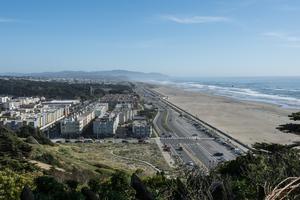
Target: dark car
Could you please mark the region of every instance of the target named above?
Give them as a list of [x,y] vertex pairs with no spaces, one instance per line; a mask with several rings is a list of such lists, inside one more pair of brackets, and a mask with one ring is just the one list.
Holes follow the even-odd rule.
[[223,156],[223,153],[219,152],[215,153],[212,155],[219,157],[219,156]]
[[183,151],[183,147],[180,146],[180,148],[179,146],[177,150],[179,151]]

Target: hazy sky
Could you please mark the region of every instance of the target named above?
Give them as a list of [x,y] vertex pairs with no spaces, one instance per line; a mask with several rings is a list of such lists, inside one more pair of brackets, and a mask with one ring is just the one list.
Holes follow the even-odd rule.
[[0,72],[32,72],[70,70],[99,70],[122,69],[150,72],[160,72],[180,76],[233,76],[300,75],[300,0],[294,0],[17,0],[0,0]]

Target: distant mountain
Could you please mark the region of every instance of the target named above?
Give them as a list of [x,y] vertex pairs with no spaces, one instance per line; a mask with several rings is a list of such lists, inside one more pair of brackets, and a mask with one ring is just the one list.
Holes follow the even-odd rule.
[[116,80],[132,80],[139,81],[160,80],[165,80],[171,78],[168,76],[163,74],[157,73],[146,73],[133,71],[123,70],[109,70],[105,71],[93,71],[89,72],[83,71],[67,71],[53,72],[31,73],[26,74],[16,73],[6,73],[1,75],[16,76],[28,76],[32,77],[49,78],[66,78],[87,79],[91,79],[96,80],[94,79]]

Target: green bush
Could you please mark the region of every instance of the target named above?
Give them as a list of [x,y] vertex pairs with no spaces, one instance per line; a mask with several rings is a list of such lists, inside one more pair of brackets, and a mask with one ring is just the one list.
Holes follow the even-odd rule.
[[0,171],[0,200],[8,200],[19,199],[21,193],[24,186],[27,185],[32,186],[33,184],[33,176],[29,174],[23,174],[17,173],[9,169],[5,169]]

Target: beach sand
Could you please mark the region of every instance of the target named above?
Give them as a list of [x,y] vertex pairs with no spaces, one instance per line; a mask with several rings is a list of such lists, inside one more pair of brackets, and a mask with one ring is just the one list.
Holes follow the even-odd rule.
[[275,105],[260,103],[236,100],[232,98],[211,95],[198,92],[185,91],[176,87],[166,86],[157,86],[154,90],[168,97],[168,100],[183,109],[193,114],[202,120],[212,125],[225,132],[244,143],[250,145],[256,142],[278,143],[283,144],[288,144],[296,141],[300,141],[300,136],[295,135],[293,134],[283,133],[277,130],[278,125],[290,122],[288,115],[297,110],[293,110],[281,108]]

